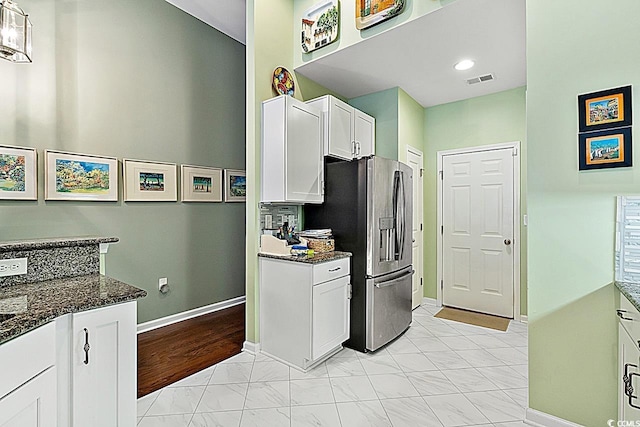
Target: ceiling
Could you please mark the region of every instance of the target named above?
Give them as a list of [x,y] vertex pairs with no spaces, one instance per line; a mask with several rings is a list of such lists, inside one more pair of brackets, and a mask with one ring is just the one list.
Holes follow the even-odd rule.
[[168,2],[202,21],[243,44],[246,44],[246,25],[245,21],[246,9],[246,5],[245,0],[165,0]]
[[[352,98],[400,86],[421,105],[427,107],[484,95],[526,85],[525,0],[458,0],[438,10],[358,43],[302,65],[296,71],[347,98]],[[166,0],[239,41],[245,43],[245,0]],[[473,59],[477,64],[468,71],[456,71],[453,64],[464,58]],[[465,80],[490,73],[494,75],[494,80],[470,86]]]

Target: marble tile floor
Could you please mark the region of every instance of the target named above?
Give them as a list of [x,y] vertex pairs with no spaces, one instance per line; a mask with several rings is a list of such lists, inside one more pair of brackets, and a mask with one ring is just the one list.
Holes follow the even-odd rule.
[[242,353],[160,390],[138,399],[138,427],[221,427],[254,426],[264,427],[341,426],[445,427],[462,426],[495,427],[524,427],[523,419],[528,400],[527,385],[527,328],[525,324],[511,322],[507,333],[432,317],[438,310],[436,306],[425,305],[413,311],[413,324],[404,335],[386,347],[372,354],[365,354],[345,349],[309,372],[303,373],[262,355],[254,356]]

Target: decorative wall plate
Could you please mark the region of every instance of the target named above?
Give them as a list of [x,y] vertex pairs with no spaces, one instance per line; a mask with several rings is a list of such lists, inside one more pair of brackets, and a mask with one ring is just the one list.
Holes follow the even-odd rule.
[[294,96],[295,86],[293,78],[290,72],[286,68],[282,67],[277,67],[274,71],[273,75],[272,84],[273,87],[276,92],[281,95],[285,95]]
[[355,0],[356,6],[356,27],[359,31],[378,24],[387,20],[403,12],[405,5],[405,0]]
[[303,52],[307,53],[325,46],[337,40],[340,16],[338,7],[339,7],[338,0],[325,0],[314,5],[310,8],[306,10],[302,17],[301,34],[301,44]]

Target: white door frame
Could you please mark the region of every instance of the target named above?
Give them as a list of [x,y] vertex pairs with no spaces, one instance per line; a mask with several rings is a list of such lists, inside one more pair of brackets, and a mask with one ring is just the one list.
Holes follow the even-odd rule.
[[[421,236],[420,249],[420,254],[421,258],[420,263],[420,269],[419,273],[422,280],[419,286],[422,291],[422,297],[420,302],[420,306],[424,297],[424,251],[425,247],[424,234],[424,183],[423,179],[424,175],[424,155],[422,151],[412,146],[407,145],[406,150],[406,156],[405,160],[408,160],[409,153],[420,157],[421,161],[420,169],[421,171],[420,181],[420,185],[422,192],[419,193],[422,203],[422,210],[420,219],[422,226],[420,236]],[[415,201],[414,203],[414,209],[415,207]]]
[[514,259],[513,280],[514,288],[513,292],[514,298],[513,305],[514,311],[514,320],[521,321],[520,274],[520,258],[521,254],[520,237],[520,226],[521,228],[520,212],[520,141],[496,144],[456,149],[446,150],[437,152],[437,168],[438,174],[437,197],[437,279],[436,287],[437,291],[437,297],[436,302],[438,307],[442,306],[443,258],[443,237],[441,232],[443,224],[442,187],[443,160],[445,156],[453,155],[497,150],[502,149],[510,149],[514,150],[515,161],[513,166],[514,192],[513,227],[514,225],[513,247]]

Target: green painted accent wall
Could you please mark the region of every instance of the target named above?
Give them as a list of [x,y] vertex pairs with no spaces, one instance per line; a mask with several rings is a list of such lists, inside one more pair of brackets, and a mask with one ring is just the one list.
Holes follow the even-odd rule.
[[[425,175],[424,186],[425,202],[424,209],[425,213],[424,236],[425,241],[424,288],[425,296],[436,299],[437,285],[437,191],[438,176],[437,165],[437,151],[517,141],[521,141],[521,214],[526,214],[526,168],[527,145],[525,141],[525,88],[521,87],[498,93],[432,107],[425,109]],[[527,259],[526,255],[527,229],[521,223],[521,314],[527,314]]]
[[448,4],[452,3],[457,0],[405,0],[405,9],[401,14],[381,23],[363,30],[358,30],[355,25],[356,5],[355,0],[343,0],[339,1],[340,20],[337,40],[323,48],[307,53],[302,52],[301,44],[302,18],[310,7],[318,4],[319,0],[292,0],[294,5],[292,18],[295,35],[292,39],[293,64],[296,68],[303,64],[357,43],[364,40],[435,11]]
[[425,109],[415,100],[402,89],[398,87],[398,160],[402,162],[406,163],[407,159],[407,147],[410,146],[422,152],[424,157],[425,130],[424,121],[424,113]]
[[[246,92],[246,138],[247,189],[245,254],[246,258],[246,340],[251,343],[259,342],[259,284],[257,255],[259,248],[259,214],[258,205],[260,197],[261,151],[261,102],[277,95],[271,87],[271,79],[274,69],[280,65],[293,72],[293,54],[291,41],[293,37],[293,0],[247,0]],[[341,95],[331,91],[303,76],[294,74],[296,99],[308,100],[328,93],[343,99]]]
[[[244,46],[163,1],[151,0],[92,2],[76,0],[42,0],[24,4],[34,24],[34,63],[25,65],[0,61],[0,75],[5,83],[0,104],[0,142],[5,144],[35,147],[39,152],[39,200],[31,202],[0,202],[0,240],[83,235],[119,236],[121,242],[111,246],[106,258],[106,274],[146,290],[150,295],[138,302],[138,321],[143,322],[244,295],[245,254],[244,250],[245,206],[240,203],[193,204],[169,202],[123,203],[120,183],[120,202],[44,202],[43,149],[52,149],[118,157],[245,169],[245,121]],[[171,286],[170,294],[160,295],[157,290],[159,277],[167,277]]]
[[347,102],[352,106],[376,118],[375,145],[375,154],[379,156],[391,159],[398,159],[399,118],[398,101],[398,87],[351,99]]
[[[616,356],[617,344],[614,292],[611,283],[614,272],[615,194],[638,194],[640,175],[636,154],[635,167],[609,170],[578,171],[578,95],[633,83],[634,111],[639,111],[638,68],[640,64],[640,28],[632,17],[640,15],[640,2],[629,0],[610,2],[602,9],[597,2],[540,0],[527,3],[527,70],[528,82],[527,105],[529,243],[529,356],[530,407],[586,426],[600,426],[617,417]],[[620,37],[598,37],[593,28],[611,29]],[[633,132],[636,141],[639,133]]]

